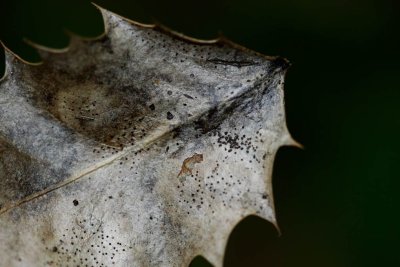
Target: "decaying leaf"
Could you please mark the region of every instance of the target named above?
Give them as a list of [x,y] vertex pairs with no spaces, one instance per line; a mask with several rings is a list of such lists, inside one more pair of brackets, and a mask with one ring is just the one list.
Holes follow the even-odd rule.
[[200,41],[170,32],[160,27],[135,23],[100,8],[105,22],[105,34],[93,40],[72,36],[68,49],[57,51],[37,46],[44,61],[40,64],[27,64],[6,49],[6,74],[0,82],[0,266],[187,266],[196,255],[202,255],[216,266],[222,266],[225,246],[231,230],[244,217],[255,214],[275,224],[271,182],[271,174],[274,156],[279,146],[295,144],[285,126],[283,80],[288,63],[284,59],[264,56],[245,49],[226,40]]

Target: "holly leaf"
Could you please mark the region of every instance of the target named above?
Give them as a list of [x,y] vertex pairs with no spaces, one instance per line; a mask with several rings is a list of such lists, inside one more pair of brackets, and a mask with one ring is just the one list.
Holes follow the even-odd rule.
[[281,145],[295,145],[286,128],[283,95],[283,82],[288,63],[284,58],[263,56],[224,39],[204,41],[186,37],[159,26],[138,24],[100,8],[105,24],[105,33],[94,40],[73,36],[67,49],[55,50],[35,45],[43,59],[41,64],[28,64],[6,49],[6,73],[0,83],[0,266],[187,266],[195,256],[202,255],[215,266],[222,266],[224,252],[229,234],[236,224],[245,217],[254,214],[276,224],[272,194],[271,177],[274,156]]

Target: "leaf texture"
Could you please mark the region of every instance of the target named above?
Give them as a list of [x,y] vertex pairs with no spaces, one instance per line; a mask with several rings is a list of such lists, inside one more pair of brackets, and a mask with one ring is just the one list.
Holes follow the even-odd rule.
[[0,266],[187,266],[195,256],[202,255],[217,267],[222,266],[224,251],[230,232],[237,223],[248,215],[254,214],[276,224],[272,193],[271,176],[274,156],[280,146],[296,144],[290,136],[285,123],[283,92],[284,75],[289,64],[284,58],[264,56],[239,46],[225,39],[202,41],[186,37],[157,26],[135,23],[99,7],[104,19],[105,33],[94,40],[73,36],[67,49],[57,50],[36,46],[43,60],[41,64],[28,64],[6,49],[6,73],[0,83]]

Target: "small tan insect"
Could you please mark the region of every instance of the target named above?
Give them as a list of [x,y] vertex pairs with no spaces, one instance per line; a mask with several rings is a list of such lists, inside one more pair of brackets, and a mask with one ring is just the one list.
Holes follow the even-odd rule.
[[192,156],[184,160],[180,171],[177,177],[178,177],[185,174],[192,174],[192,170],[194,166],[194,164],[199,163],[203,161],[203,154],[197,154],[197,153]]

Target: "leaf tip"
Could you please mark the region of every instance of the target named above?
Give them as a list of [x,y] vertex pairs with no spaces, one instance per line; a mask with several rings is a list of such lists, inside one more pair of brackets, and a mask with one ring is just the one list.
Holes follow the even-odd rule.
[[277,70],[279,70],[286,71],[291,65],[291,64],[288,59],[285,58],[280,56],[276,56],[272,62],[272,67]]
[[288,144],[289,146],[293,146],[298,148],[301,149],[305,149],[304,145],[297,141],[291,137],[290,136],[290,140]]
[[23,61],[20,57],[13,52],[6,46],[2,40],[0,40],[0,46],[3,47],[4,51],[5,59],[5,69],[3,75],[0,77],[0,81],[3,81],[11,72],[12,67],[13,63],[16,59],[21,59],[19,60]]
[[286,146],[293,146],[302,149],[304,149],[304,146],[299,142],[294,139],[291,135],[287,129],[286,130],[286,134],[283,136],[281,145]]
[[119,15],[93,2],[91,2],[100,12],[102,16],[104,25],[104,35],[107,35],[113,27],[113,20],[117,20],[124,21],[137,26],[144,28],[153,28],[156,26],[152,24],[146,24],[135,21],[129,19]]
[[6,70],[6,72],[10,70],[15,63],[16,62],[20,62],[27,65],[36,66],[41,64],[43,62],[30,62],[25,60],[17,54],[10,49],[0,40],[0,44],[3,48],[5,52]]
[[273,219],[273,220],[268,221],[271,222],[273,226],[274,226],[277,231],[279,238],[282,234],[282,232],[280,227],[277,221],[275,215]]
[[[28,45],[35,49],[39,54],[41,58],[41,59],[45,59],[52,55],[53,54],[59,54],[67,52],[69,50],[69,46],[62,48],[56,48],[48,47],[44,45],[39,44],[27,38],[23,38],[23,41]],[[39,64],[42,62],[37,62],[39,63],[35,63],[35,64]]]

